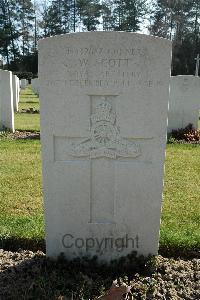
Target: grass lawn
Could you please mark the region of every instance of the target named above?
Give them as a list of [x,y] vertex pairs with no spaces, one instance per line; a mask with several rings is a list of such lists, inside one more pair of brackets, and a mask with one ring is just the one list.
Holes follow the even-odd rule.
[[161,232],[160,244],[167,247],[167,245],[185,247],[200,246],[200,145],[186,145],[174,144],[172,145],[167,145],[167,151],[165,167],[164,194],[162,215]]
[[15,129],[18,130],[37,131],[41,130],[40,129],[40,119],[39,114],[22,113],[22,109],[27,109],[32,108],[35,110],[39,110],[39,100],[38,96],[33,93],[31,88],[29,85],[25,90],[21,90],[20,95],[19,112],[15,114]]
[[43,235],[43,213],[42,202],[41,179],[40,142],[35,140],[19,140],[11,141],[8,140],[0,142],[1,161],[0,166],[0,196],[1,202],[0,206],[1,211],[0,224],[0,237],[5,236],[9,237],[14,236],[29,237],[27,238],[37,237],[41,238]]
[[[2,241],[2,246],[9,240],[25,239],[40,240],[44,239],[44,228],[42,199],[41,176],[40,141],[36,140],[10,140],[3,138],[0,141],[0,201],[0,241]],[[171,144],[167,146],[167,151],[165,171],[165,180],[160,243],[161,247],[166,249],[175,247],[191,249],[200,246],[200,145],[195,145]],[[28,88],[21,96],[22,101],[20,108],[27,104],[28,99],[33,98],[33,103],[29,101],[28,104],[38,105],[38,98],[33,96]],[[30,114],[28,117],[32,120],[29,129],[38,130],[39,128],[39,115],[34,115]],[[17,114],[19,117],[17,125],[19,129],[27,128],[25,123],[26,119],[23,114]],[[38,118],[36,122],[35,116]]]
[[[43,222],[43,213],[41,183],[40,142],[35,140],[15,141],[2,140],[0,143],[1,154],[0,173],[0,196],[1,200],[0,209],[0,236],[2,240],[13,237],[36,239],[43,239],[44,235]],[[193,248],[191,247],[200,246],[200,188],[199,182],[200,166],[200,146],[190,145],[167,145],[167,151],[164,196],[161,229],[161,238],[160,242],[161,246],[184,247]]]

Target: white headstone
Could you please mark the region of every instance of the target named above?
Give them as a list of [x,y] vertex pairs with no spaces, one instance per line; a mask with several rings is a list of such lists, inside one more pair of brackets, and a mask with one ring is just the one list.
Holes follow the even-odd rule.
[[198,76],[199,74],[200,58],[200,56],[198,53],[196,59],[195,57],[196,63],[195,76]]
[[16,75],[16,80],[17,94],[17,100],[19,104],[20,98],[20,82],[18,77]]
[[18,111],[18,93],[17,80],[17,76],[13,74],[12,75],[12,80],[13,96],[13,101],[14,111]]
[[69,258],[84,255],[97,255],[102,259],[110,260],[134,251],[144,255],[157,253],[158,248],[165,151],[167,124],[167,113],[169,93],[171,42],[167,40],[133,33],[115,32],[91,32],[70,34],[44,39],[39,42],[39,70],[41,109],[42,146],[47,255],[54,257],[63,252]]
[[25,79],[21,79],[21,89],[25,89],[27,85],[27,80]]
[[31,85],[34,93],[38,95],[39,95],[39,82],[38,78],[35,78],[31,80]]
[[12,81],[12,72],[0,70],[0,128],[6,128],[10,130],[12,132],[14,132],[14,117],[13,100]]
[[170,97],[169,106],[168,129],[169,134],[173,129],[185,128],[189,123],[193,124],[194,128],[198,128],[199,113],[200,105],[200,77],[189,75],[181,75],[177,76],[172,76],[170,83]]

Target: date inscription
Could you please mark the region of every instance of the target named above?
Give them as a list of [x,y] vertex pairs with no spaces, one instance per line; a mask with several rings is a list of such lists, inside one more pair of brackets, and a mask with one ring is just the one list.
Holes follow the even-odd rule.
[[79,88],[96,87],[108,88],[111,87],[128,88],[134,86],[148,87],[149,88],[158,87],[164,84],[161,80],[154,80],[152,74],[152,70],[144,69],[147,64],[144,62],[149,60],[147,48],[105,48],[100,48],[91,46],[93,47],[84,48],[68,47],[64,49],[65,58],[62,64],[62,69],[64,66],[66,77],[60,80],[48,81],[47,85],[51,86]]
[[98,56],[103,55],[113,56],[111,55],[126,56],[145,56],[147,53],[148,49],[144,47],[138,48],[140,47],[134,48],[117,48],[119,49],[114,48],[110,48],[92,47],[87,47],[79,48],[71,47],[67,47],[65,52],[66,54],[66,56],[87,56],[94,55]]

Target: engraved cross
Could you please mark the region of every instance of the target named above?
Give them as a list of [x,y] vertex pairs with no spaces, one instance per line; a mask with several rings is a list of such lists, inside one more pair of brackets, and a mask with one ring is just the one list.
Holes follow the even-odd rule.
[[[106,224],[111,224],[115,223],[116,179],[115,181],[116,173],[116,162],[123,160],[134,161],[132,160],[142,155],[141,147],[135,142],[133,137],[127,138],[123,138],[120,133],[120,129],[117,125],[117,116],[115,110],[115,96],[90,96],[90,133],[88,137],[75,139],[65,139],[66,143],[64,147],[68,156],[77,160],[81,159],[82,160],[86,159],[90,165],[90,218],[87,222],[91,223]],[[57,160],[65,160],[59,158],[63,155],[61,152],[56,154]]]

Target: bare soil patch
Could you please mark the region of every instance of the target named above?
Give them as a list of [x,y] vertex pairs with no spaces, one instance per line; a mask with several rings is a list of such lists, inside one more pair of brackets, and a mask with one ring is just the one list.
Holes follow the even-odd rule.
[[[17,252],[5,251],[1,248],[0,253],[0,299],[43,299],[76,300],[80,299],[89,300],[97,299],[101,296],[99,299],[112,300],[129,299],[170,299],[174,300],[183,299],[193,300],[194,299],[200,299],[200,260],[196,258],[189,260],[165,258],[159,255],[155,258],[154,267],[149,269],[150,273],[146,270],[140,275],[135,264],[129,275],[124,274],[122,266],[121,273],[115,274],[114,271],[109,271],[105,266],[99,267],[95,261],[87,261],[86,259],[82,265],[78,259],[72,262],[65,261],[61,258],[57,261],[47,259],[44,253],[39,251],[34,253],[26,250],[20,250]],[[117,297],[124,288],[125,284],[130,292],[125,295]],[[116,287],[110,289],[113,280],[117,278]],[[123,262],[126,264],[127,260]]]

